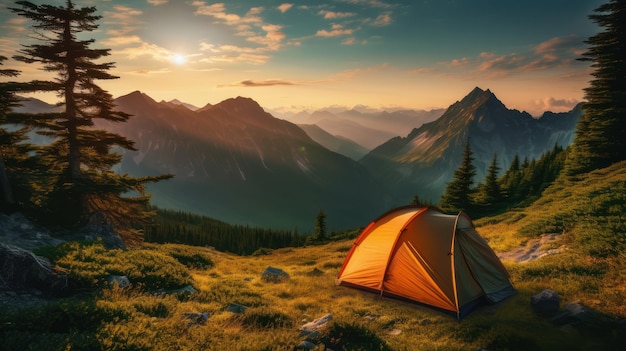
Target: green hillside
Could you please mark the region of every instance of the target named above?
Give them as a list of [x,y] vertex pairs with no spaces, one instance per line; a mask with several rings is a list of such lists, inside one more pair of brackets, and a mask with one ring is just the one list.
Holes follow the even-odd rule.
[[[626,163],[622,162],[572,180],[561,179],[545,191],[542,197],[527,207],[477,221],[478,230],[498,253],[504,253],[524,246],[546,234],[556,234],[548,246],[533,248],[551,254],[522,264],[510,259],[504,259],[518,294],[500,304],[480,308],[462,320],[421,305],[395,300],[348,288],[335,286],[334,279],[353,241],[345,239],[318,246],[266,250],[265,255],[239,256],[206,248],[169,244],[149,244],[129,250],[104,250],[100,244],[71,244],[39,252],[54,259],[58,269],[65,271],[84,293],[70,298],[43,303],[0,304],[0,350],[33,349],[64,350],[292,350],[306,339],[298,329],[305,323],[331,313],[332,319],[314,340],[317,344],[314,350],[323,350],[323,343],[334,350],[564,350],[616,350],[625,342],[623,321],[626,315],[626,265],[624,261],[625,230],[623,218],[626,205]],[[569,302],[580,301],[592,312],[593,319],[557,325],[549,318],[536,315],[530,307],[529,298],[545,289],[555,290],[561,298],[561,311]],[[265,282],[260,275],[269,266],[282,268],[291,278],[278,282]],[[105,283],[109,274],[127,275],[134,285],[124,289]],[[191,283],[196,292],[175,291]],[[230,312],[238,305],[247,306],[242,313]],[[202,321],[202,312],[209,318]]]

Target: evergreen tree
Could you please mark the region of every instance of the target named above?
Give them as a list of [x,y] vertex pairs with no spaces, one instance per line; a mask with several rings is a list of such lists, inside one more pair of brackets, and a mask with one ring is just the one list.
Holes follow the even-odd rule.
[[[20,141],[24,140],[25,130],[16,131],[12,132],[1,126],[8,123],[8,115],[11,110],[17,103],[17,99],[12,88],[10,83],[2,82],[0,85],[0,209],[5,210],[13,206],[15,202],[13,191],[13,187],[10,180],[6,164],[6,160],[9,154],[15,154],[15,147]],[[0,72],[0,76],[7,77],[14,77],[18,75],[18,71],[3,68]],[[7,58],[0,55],[0,66]]]
[[597,8],[589,18],[605,30],[585,40],[590,46],[588,50],[582,54],[581,61],[588,61],[595,70],[592,74],[594,78],[590,82],[590,86],[584,89],[586,102],[583,107],[584,113],[578,123],[574,142],[567,161],[566,170],[567,174],[574,175],[605,167],[619,161],[626,159],[626,96],[626,1],[620,0],[612,0]]
[[497,163],[497,154],[495,154],[490,165],[487,170],[487,174],[485,180],[485,184],[483,190],[482,203],[485,205],[492,205],[500,201],[502,196],[500,186],[498,182],[498,174],[500,169]]
[[[36,147],[26,142],[28,138],[27,133],[30,129],[27,120],[24,115],[13,112],[13,108],[19,105],[19,99],[15,94],[27,88],[27,84],[15,82],[0,82],[0,211],[26,210],[31,207],[30,202],[33,189],[33,184],[37,182],[34,177],[37,163],[36,158],[31,155],[35,152]],[[20,72],[9,69],[0,69],[0,77],[16,77]],[[0,55],[0,66],[7,58]]]
[[325,214],[321,209],[316,216],[316,221],[314,239],[317,241],[322,241],[326,240],[326,216]]
[[472,163],[474,159],[473,158],[469,140],[468,138],[463,152],[461,166],[453,173],[453,179],[449,182],[443,195],[440,201],[440,206],[443,210],[450,211],[468,210],[472,205],[471,195],[472,193],[473,178],[476,173],[476,168]]
[[95,63],[98,59],[109,55],[109,49],[90,49],[95,40],[79,40],[78,36],[97,29],[100,16],[95,15],[96,7],[75,8],[71,0],[67,0],[65,6],[37,5],[27,1],[17,1],[18,8],[9,8],[14,12],[34,22],[33,26],[42,44],[25,45],[14,58],[27,63],[38,63],[43,65],[43,70],[56,73],[56,80],[31,82],[34,91],[55,91],[62,98],[63,112],[43,115],[39,120],[39,133],[54,138],[54,142],[45,148],[43,154],[50,177],[50,189],[44,209],[48,211],[46,219],[65,225],[79,224],[92,219],[92,214],[99,213],[129,241],[140,240],[140,235],[136,226],[148,220],[152,214],[147,208],[149,197],[144,191],[147,183],[168,178],[164,176],[135,178],[114,173],[111,168],[121,161],[121,155],[111,150],[116,147],[134,151],[133,142],[119,135],[94,128],[96,121],[125,122],[131,116],[115,110],[112,96],[95,84],[94,80],[106,80],[119,78],[108,73],[114,63]]

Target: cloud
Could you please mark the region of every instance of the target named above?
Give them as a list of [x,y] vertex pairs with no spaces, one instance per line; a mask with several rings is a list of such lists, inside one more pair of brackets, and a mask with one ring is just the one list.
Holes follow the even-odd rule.
[[[216,3],[208,6],[205,1],[196,1],[191,2],[197,9],[195,14],[209,16],[224,22],[226,24],[233,27],[236,31],[235,35],[245,37],[247,42],[258,45],[257,47],[244,48],[231,45],[224,45],[218,46],[206,43],[201,43],[201,50],[207,50],[220,55],[211,56],[209,60],[224,62],[243,62],[257,64],[261,64],[266,62],[271,58],[266,52],[278,51],[284,44],[283,42],[286,36],[282,31],[282,26],[264,22],[262,17],[263,7],[253,7],[242,17],[236,14],[227,13],[225,3]],[[286,11],[291,7],[289,3],[278,6]]]
[[228,25],[234,26],[253,23],[261,23],[262,19],[258,15],[262,12],[263,8],[261,7],[254,7],[249,10],[247,14],[243,17],[236,14],[226,12],[226,7],[224,3],[215,3],[208,6],[205,1],[193,1],[191,4],[197,8],[195,14],[209,16],[223,21]]
[[144,75],[163,74],[169,73],[172,72],[168,69],[150,70],[144,69],[142,70],[136,70],[128,72],[128,73],[136,75]]
[[439,62],[434,68],[441,72],[473,79],[496,79],[518,74],[555,70],[562,72],[572,68],[581,50],[580,39],[574,35],[566,37],[556,37],[538,44],[528,51],[520,53],[497,54],[493,52],[481,52],[478,56],[473,58],[463,57],[444,62]]
[[343,28],[343,26],[339,24],[333,24],[331,29],[330,31],[326,30],[319,30],[316,32],[316,36],[323,37],[333,37],[347,35],[352,35],[354,31],[350,29]]
[[276,8],[281,12],[284,13],[286,12],[293,7],[293,4],[289,3],[284,3],[280,5]]
[[433,68],[417,68],[419,69],[415,69],[408,72],[410,74],[417,75],[429,73],[433,72],[436,70]]
[[20,34],[26,31],[28,27],[27,28],[26,24],[28,21],[28,19],[23,17],[13,17],[15,18],[10,18],[2,28],[5,28],[11,32]]
[[278,86],[299,85],[293,81],[274,79],[257,81],[251,80],[246,80],[226,86],[252,87],[263,87],[274,86]]
[[104,11],[104,23],[108,25],[107,33],[113,36],[125,36],[139,29],[141,22],[137,18],[144,12],[127,6],[119,5],[113,5],[113,11]]
[[323,16],[326,19],[336,19],[343,18],[352,17],[356,15],[355,13],[347,12],[338,12],[323,10],[319,10],[318,14]]
[[529,107],[535,115],[539,115],[545,111],[560,112],[566,112],[572,110],[577,104],[581,102],[580,100],[573,98],[569,98],[557,99],[553,97],[544,97],[546,98],[533,100],[530,107]]
[[386,3],[386,2],[378,0],[341,0],[344,2],[357,5],[362,5],[377,8],[390,8],[394,7],[394,5]]
[[103,45],[115,47],[124,46],[132,44],[139,44],[143,42],[141,38],[139,36],[135,35],[130,35],[128,36],[122,36],[112,37],[105,39],[104,38],[101,42]]
[[539,55],[549,53],[560,51],[567,51],[571,52],[578,51],[583,43],[581,38],[574,35],[566,37],[555,37],[541,43],[534,48],[534,52]]
[[392,21],[391,12],[386,12],[381,14],[374,20],[372,24],[375,26],[386,26],[392,23]]
[[157,6],[168,3],[169,0],[147,0],[148,3],[152,5]]

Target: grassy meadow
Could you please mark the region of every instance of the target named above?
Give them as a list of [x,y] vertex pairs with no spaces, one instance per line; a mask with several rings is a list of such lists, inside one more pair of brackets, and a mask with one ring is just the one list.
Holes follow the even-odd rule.
[[[317,350],[362,350],[618,350],[626,343],[623,320],[626,316],[626,265],[624,261],[626,242],[626,162],[572,180],[560,179],[545,191],[542,197],[526,208],[511,209],[505,213],[476,221],[477,231],[487,239],[497,253],[513,250],[544,234],[558,234],[558,239],[539,249],[557,252],[525,263],[503,260],[519,293],[497,305],[481,307],[459,322],[454,316],[427,307],[335,285],[335,277],[354,239],[341,239],[322,245],[261,251],[249,256],[239,256],[207,248],[170,244],[148,244],[125,251],[104,249],[100,243],[69,243],[56,248],[40,249],[38,254],[51,258],[59,269],[71,277],[79,294],[35,306],[4,308],[0,312],[0,350],[292,350],[306,339],[298,330],[303,324],[328,314],[333,316],[318,338]],[[552,289],[560,295],[562,310],[567,303],[579,301],[602,316],[602,323],[557,326],[548,318],[535,315],[530,306],[530,297],[545,289]],[[279,282],[265,282],[260,275],[269,266],[281,268],[291,276]],[[111,274],[127,275],[132,283],[130,288],[120,288],[106,281]],[[243,313],[229,312],[231,304],[247,306]],[[188,285],[197,291],[173,291]],[[205,321],[199,317],[203,312],[209,316]]]

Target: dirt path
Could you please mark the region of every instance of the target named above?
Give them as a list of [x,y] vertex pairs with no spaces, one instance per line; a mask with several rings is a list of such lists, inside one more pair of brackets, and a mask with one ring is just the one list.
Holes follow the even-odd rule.
[[499,253],[498,256],[501,260],[511,260],[518,263],[529,262],[545,256],[558,253],[564,251],[567,247],[564,245],[558,245],[561,239],[562,234],[558,233],[542,234],[539,238],[531,239],[525,245],[507,252]]

